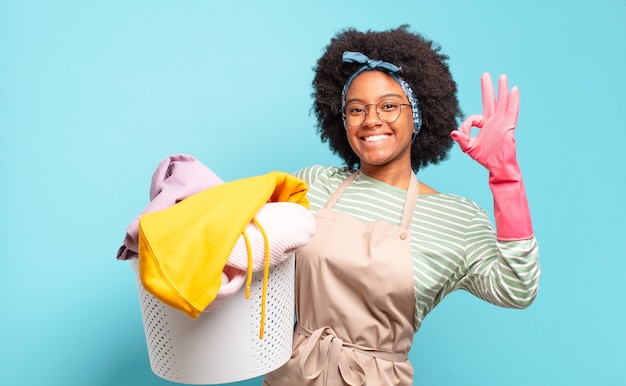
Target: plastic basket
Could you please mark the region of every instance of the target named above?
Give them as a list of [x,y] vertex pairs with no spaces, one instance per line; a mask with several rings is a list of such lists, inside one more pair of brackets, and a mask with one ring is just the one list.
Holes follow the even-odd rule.
[[[266,316],[263,340],[259,338],[261,315],[263,277],[262,272],[253,274],[250,299],[245,299],[244,287],[216,311],[203,313],[194,320],[182,312],[167,306],[145,290],[138,276],[137,281],[140,303],[151,369],[158,376],[169,381],[187,384],[215,384],[235,382],[263,375],[283,365],[291,356],[294,319],[294,277],[295,259],[293,255],[279,264],[271,267],[267,285]],[[133,269],[137,272],[136,263]]]

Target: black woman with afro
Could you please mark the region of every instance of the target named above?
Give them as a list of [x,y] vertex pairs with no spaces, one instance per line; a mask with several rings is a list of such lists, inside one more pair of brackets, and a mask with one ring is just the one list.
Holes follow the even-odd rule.
[[[481,77],[483,112],[463,120],[456,94],[457,87],[440,46],[404,26],[387,31],[342,30],[332,38],[314,69],[314,108],[321,140],[328,143],[332,151],[345,161],[344,166],[310,166],[295,173],[309,185],[308,198],[317,220],[317,234],[296,253],[296,317],[292,356],[286,364],[265,376],[264,385],[412,385],[415,377],[408,356],[415,335],[427,314],[454,290],[464,290],[496,306],[511,308],[527,308],[536,297],[540,272],[538,250],[516,152],[514,136],[519,107],[519,89],[509,88],[506,75],[499,77],[497,98],[490,74]],[[420,168],[443,161],[456,141],[461,150],[487,169],[493,198],[494,227],[486,211],[470,200],[454,194],[440,192],[416,179]]]

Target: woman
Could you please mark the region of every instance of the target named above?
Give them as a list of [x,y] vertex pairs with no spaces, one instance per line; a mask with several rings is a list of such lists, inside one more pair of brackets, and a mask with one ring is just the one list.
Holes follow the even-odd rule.
[[[413,370],[407,356],[414,336],[427,314],[450,292],[461,288],[494,305],[513,308],[527,308],[536,296],[539,276],[538,251],[516,156],[513,133],[517,120],[519,93],[516,87],[509,92],[505,75],[500,78],[497,102],[489,74],[483,75],[483,114],[470,117],[456,129],[461,113],[456,96],[456,87],[439,47],[404,27],[384,32],[345,30],[334,37],[315,67],[314,89],[315,107],[321,138],[345,161],[346,167],[311,166],[296,173],[309,184],[308,198],[317,217],[317,233],[296,256],[296,314],[293,355],[286,365],[265,376],[265,385],[413,385]],[[416,180],[416,173],[422,167],[444,160],[453,142],[489,171],[489,182],[494,198],[495,232],[486,212],[469,200],[455,195],[442,193]],[[475,138],[471,136],[472,126],[481,128]]]

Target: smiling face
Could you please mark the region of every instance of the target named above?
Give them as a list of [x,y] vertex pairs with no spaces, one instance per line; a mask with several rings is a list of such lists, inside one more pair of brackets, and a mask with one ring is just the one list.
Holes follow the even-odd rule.
[[373,70],[363,72],[353,80],[346,94],[346,112],[355,104],[367,106],[367,116],[361,125],[354,127],[346,125],[346,134],[351,147],[360,159],[361,168],[367,175],[374,175],[386,171],[396,170],[401,171],[411,168],[411,156],[410,152],[414,125],[410,106],[402,106],[400,115],[395,122],[387,123],[382,121],[376,113],[376,107],[380,102],[389,101],[396,103],[410,104],[401,87],[392,77],[381,71]]

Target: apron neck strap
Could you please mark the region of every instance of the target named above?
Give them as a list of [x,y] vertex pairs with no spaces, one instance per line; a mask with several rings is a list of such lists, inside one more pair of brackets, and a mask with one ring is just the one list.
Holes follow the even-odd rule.
[[350,183],[355,179],[359,172],[358,170],[348,176],[338,187],[332,194],[323,207],[328,209],[332,208],[341,196]]
[[408,231],[410,225],[419,193],[419,185],[415,173],[412,172],[406,197],[405,202],[402,219],[401,228]]
[[[417,177],[412,172],[408,188],[402,217],[401,228],[408,231],[419,193]],[[359,169],[348,176],[333,193],[324,206],[324,208],[329,209],[333,207],[348,186],[356,177],[359,173]]]

